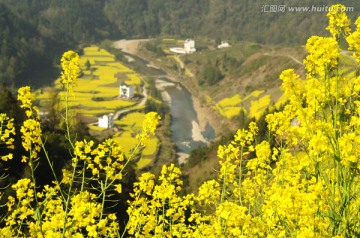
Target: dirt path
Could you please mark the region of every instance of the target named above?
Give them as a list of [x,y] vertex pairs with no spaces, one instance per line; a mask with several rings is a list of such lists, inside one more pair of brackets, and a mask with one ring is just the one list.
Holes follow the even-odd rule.
[[282,55],[290,58],[292,59],[292,60],[301,65],[303,65],[303,63],[301,61],[290,55]]
[[119,49],[121,49],[123,52],[136,55],[136,54],[141,43],[151,40],[149,39],[139,39],[131,40],[121,39],[123,40],[116,41],[113,43],[113,47]]
[[185,73],[187,76],[194,77],[194,74],[187,68],[186,68],[184,63],[177,54],[176,56],[175,54],[174,59],[180,64],[180,68],[185,70]]
[[147,92],[145,86],[143,88],[143,94],[142,92],[143,98],[140,103],[130,108],[122,110],[116,112],[114,118],[115,120],[119,118],[120,115],[134,110],[137,110],[137,107],[142,106],[144,106],[147,100]]

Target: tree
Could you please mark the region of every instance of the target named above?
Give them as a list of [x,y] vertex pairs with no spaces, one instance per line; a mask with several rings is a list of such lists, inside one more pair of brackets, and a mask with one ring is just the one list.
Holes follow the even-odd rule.
[[222,73],[218,67],[214,65],[213,65],[209,62],[203,69],[201,75],[202,81],[199,81],[199,84],[205,83],[211,86],[215,84],[220,81],[224,77]]
[[86,70],[90,70],[91,68],[91,64],[88,58],[85,63],[85,68]]

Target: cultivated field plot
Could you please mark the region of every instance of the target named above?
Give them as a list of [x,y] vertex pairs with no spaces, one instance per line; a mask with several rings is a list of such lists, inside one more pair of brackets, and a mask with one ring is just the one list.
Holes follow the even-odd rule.
[[[247,117],[259,119],[268,107],[271,106],[273,99],[276,98],[275,102],[272,104],[277,108],[278,108],[285,103],[288,99],[286,95],[284,94],[282,89],[274,90],[270,95],[268,91],[266,95],[264,90],[255,90],[243,98],[238,94],[233,95],[229,97],[223,99],[216,104],[215,104],[214,108],[219,111],[220,114],[230,119],[235,116],[239,115],[240,111],[243,110],[249,116]],[[340,73],[345,79],[345,83],[352,83],[348,81],[356,76],[356,69],[357,65],[354,59],[349,56],[350,53],[344,52],[340,57],[339,63],[340,67]],[[273,94],[278,94],[277,97]],[[206,101],[212,101],[207,99]]]
[[[89,117],[95,117],[129,107],[133,106],[136,103],[130,99],[119,99],[119,87],[120,83],[125,82],[125,83],[135,85],[135,94],[138,86],[142,84],[142,78],[135,72],[121,63],[115,61],[115,57],[107,51],[96,46],[92,46],[84,48],[84,55],[81,56],[80,61],[80,65],[82,72],[81,77],[77,79],[76,85],[73,89],[74,92],[68,97],[69,101],[69,107],[77,109],[77,112]],[[37,92],[37,98],[40,103],[40,107],[45,107],[48,103],[50,95],[49,93],[50,89],[42,89]],[[58,79],[55,84],[56,89],[60,91],[61,89],[60,79]],[[64,93],[62,91],[59,95],[63,102]],[[66,106],[62,102],[62,107]],[[89,61],[90,66],[86,65]]]
[[[236,94],[230,97],[225,98],[217,103],[214,108],[219,111],[220,114],[230,119],[235,116],[239,115],[242,109],[246,114],[247,113],[249,117],[254,117],[257,119],[265,112],[266,108],[270,105],[271,101],[271,97],[268,93],[263,96],[264,92],[263,90],[255,90],[242,99],[240,95]],[[251,106],[244,106],[249,105]]]
[[218,102],[215,106],[215,107],[220,113],[222,115],[225,117],[229,118],[229,119],[239,114],[242,108],[239,104],[243,101],[242,100],[239,94],[235,94],[234,96],[226,98]]
[[[137,144],[136,135],[141,132],[143,120],[145,119],[145,114],[140,112],[134,112],[128,114],[120,119],[115,121],[115,125],[119,126],[123,131],[118,133],[114,135],[114,139],[119,142],[124,149],[124,152],[127,157],[131,156],[133,149]],[[139,170],[151,164],[157,153],[159,145],[159,141],[157,137],[153,136],[147,143],[146,147],[142,151],[140,159],[137,163]]]

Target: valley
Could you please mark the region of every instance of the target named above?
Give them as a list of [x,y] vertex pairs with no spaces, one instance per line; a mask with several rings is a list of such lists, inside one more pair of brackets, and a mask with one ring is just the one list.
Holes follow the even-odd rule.
[[359,204],[360,172],[360,17],[355,20],[360,4],[346,0],[347,6],[341,4],[329,5],[297,0],[290,5],[266,5],[257,1],[219,0],[166,0],[146,1],[112,0],[96,1],[80,0],[14,1],[0,0],[0,205],[0,234],[4,237],[290,237],[358,237],[360,233]]

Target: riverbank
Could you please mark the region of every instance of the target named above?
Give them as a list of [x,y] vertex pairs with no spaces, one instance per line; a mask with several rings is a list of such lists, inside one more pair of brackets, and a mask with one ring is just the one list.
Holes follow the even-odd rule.
[[[177,147],[177,157],[179,164],[185,163],[190,154],[191,151],[199,146],[208,144],[214,137],[214,131],[207,121],[204,113],[202,111],[200,117],[198,117],[198,113],[195,109],[195,105],[192,96],[185,87],[163,76],[163,77],[156,79],[155,84],[157,88],[161,93],[163,101],[169,104],[172,117],[171,129],[173,133],[172,139]],[[198,119],[201,118],[201,123]]]
[[[205,111],[200,105],[198,99],[192,96],[192,105],[196,113],[196,120],[192,120],[192,127],[191,136],[194,141],[198,141],[206,143],[210,142],[204,137],[202,133],[205,131],[207,126],[211,124],[206,116],[207,113]],[[171,80],[173,82],[166,81],[161,79],[157,79],[156,81],[156,85],[157,89],[161,91],[161,94],[163,98],[163,100],[169,104],[171,104],[172,99],[168,92],[164,91],[166,87],[174,87],[178,84],[177,83]],[[187,88],[183,86],[182,86],[185,90]]]
[[162,100],[171,106],[172,124],[171,129],[173,132],[172,140],[177,146],[177,158],[179,163],[185,163],[191,151],[199,146],[207,144],[215,137],[215,133],[213,129],[213,121],[209,120],[210,115],[206,108],[202,107],[199,99],[194,96],[183,83],[183,79],[176,74],[157,62],[149,61],[143,59],[138,55],[140,43],[147,40],[122,40],[115,43],[116,47],[120,48],[131,56],[135,55],[144,60],[143,64],[149,68],[154,68],[163,70],[163,73],[159,74],[149,74],[148,77],[153,77],[155,80],[155,87],[161,92]]
[[[198,128],[194,129],[193,128],[192,137],[198,140],[203,138],[201,132],[206,130],[207,124],[214,128],[216,132],[219,130],[219,127],[216,125],[217,119],[211,119],[214,112],[206,108],[202,107],[200,101],[194,94],[186,85],[181,85],[189,91],[192,96],[193,106],[197,114],[197,118]],[[122,49],[122,51],[130,54],[137,55],[139,48],[140,44],[148,41],[151,39],[141,39],[129,40],[123,39],[118,41],[114,42],[114,47]],[[165,87],[174,85],[178,83],[176,78],[172,75],[168,74],[166,77],[170,82],[162,80],[162,81],[156,84],[156,87],[163,92],[162,94],[163,100],[167,103],[171,104],[171,99],[170,95],[166,92],[164,90]],[[177,61],[180,65],[181,68],[185,67],[183,62],[177,56]],[[157,64],[153,64],[152,65],[150,61],[148,67],[153,67]],[[192,73],[190,77],[194,77]]]

